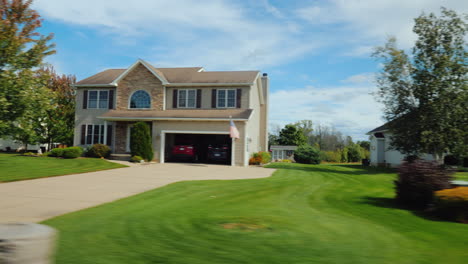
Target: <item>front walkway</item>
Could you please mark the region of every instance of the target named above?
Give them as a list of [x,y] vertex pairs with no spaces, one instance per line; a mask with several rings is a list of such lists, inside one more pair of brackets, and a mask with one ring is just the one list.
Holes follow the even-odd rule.
[[193,180],[205,180],[216,179],[220,180],[241,179],[248,179],[269,177],[275,170],[257,167],[236,167],[216,165],[188,164],[178,164],[170,163],[165,164],[138,165],[124,168],[87,173],[6,183],[0,184],[0,223],[9,222],[37,222],[60,215],[105,203],[140,193],[172,183],[180,181]]

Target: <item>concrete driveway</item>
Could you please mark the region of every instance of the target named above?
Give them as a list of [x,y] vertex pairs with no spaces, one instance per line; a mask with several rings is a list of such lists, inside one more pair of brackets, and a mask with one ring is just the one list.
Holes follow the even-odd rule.
[[37,222],[60,215],[105,203],[140,193],[172,183],[180,181],[195,180],[219,180],[248,179],[269,177],[275,170],[257,167],[236,167],[216,165],[188,164],[172,164],[131,165],[131,167],[95,172],[47,178],[0,184],[0,223],[11,222]]

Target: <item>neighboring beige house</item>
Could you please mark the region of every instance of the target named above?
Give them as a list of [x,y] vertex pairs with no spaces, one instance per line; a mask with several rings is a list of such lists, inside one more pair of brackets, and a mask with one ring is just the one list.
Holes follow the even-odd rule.
[[[392,135],[388,128],[388,124],[385,124],[372,130],[367,133],[370,137],[370,164],[373,166],[398,167],[403,161],[406,155],[396,150],[390,148],[391,145]],[[420,158],[427,160],[434,160],[433,156],[429,154],[422,154]]]
[[[208,145],[215,144],[224,144],[229,146],[231,165],[247,166],[250,155],[254,152],[267,151],[268,145],[267,123],[268,119],[268,99],[269,87],[267,74],[260,75],[259,71],[206,71],[201,67],[177,68],[156,68],[141,59],[127,69],[112,69],[106,70],[76,83],[77,96],[74,145],[86,147],[96,143],[102,143],[110,146],[114,156],[129,156],[130,148],[129,140],[130,128],[134,122],[143,121],[151,125],[154,158],[156,162],[164,163],[173,146],[179,144],[195,144],[200,152],[205,152]],[[230,119],[231,117],[240,133],[240,138],[232,142],[229,136]]]

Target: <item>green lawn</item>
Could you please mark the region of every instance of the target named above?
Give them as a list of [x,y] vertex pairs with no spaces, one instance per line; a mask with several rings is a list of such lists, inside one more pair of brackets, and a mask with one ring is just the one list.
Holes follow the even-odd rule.
[[88,172],[102,170],[125,167],[126,166],[106,161],[106,160],[86,158],[70,159],[63,159],[48,157],[29,157],[16,154],[8,154],[0,153],[0,182],[6,182],[30,179],[63,175]]
[[455,175],[456,179],[459,180],[464,180],[468,181],[468,172],[457,172]]
[[466,263],[468,256],[468,225],[429,220],[408,211],[396,208],[392,202],[394,173],[373,168],[365,168],[355,165],[325,165],[313,166],[293,164],[274,164],[270,166],[280,168],[272,177],[264,179],[225,181],[197,181],[176,183],[138,195],[93,208],[65,215],[43,222],[60,230],[57,263],[185,263],[264,263],[268,264],[317,263],[387,263],[391,264],[442,263]]

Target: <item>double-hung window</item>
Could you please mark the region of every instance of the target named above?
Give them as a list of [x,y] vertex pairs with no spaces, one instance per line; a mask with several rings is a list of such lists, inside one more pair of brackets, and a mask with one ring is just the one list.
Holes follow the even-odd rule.
[[98,125],[88,124],[86,130],[86,144],[90,145],[97,144],[105,144],[104,139],[104,134],[105,132],[104,125]]
[[218,89],[217,92],[217,108],[235,108],[236,106],[236,89]]
[[87,106],[88,108],[101,109],[108,108],[109,102],[109,91],[107,90],[93,90],[88,92],[88,102]]
[[177,107],[180,108],[196,108],[197,92],[197,90],[195,89],[181,89],[179,90],[178,91],[178,103]]

